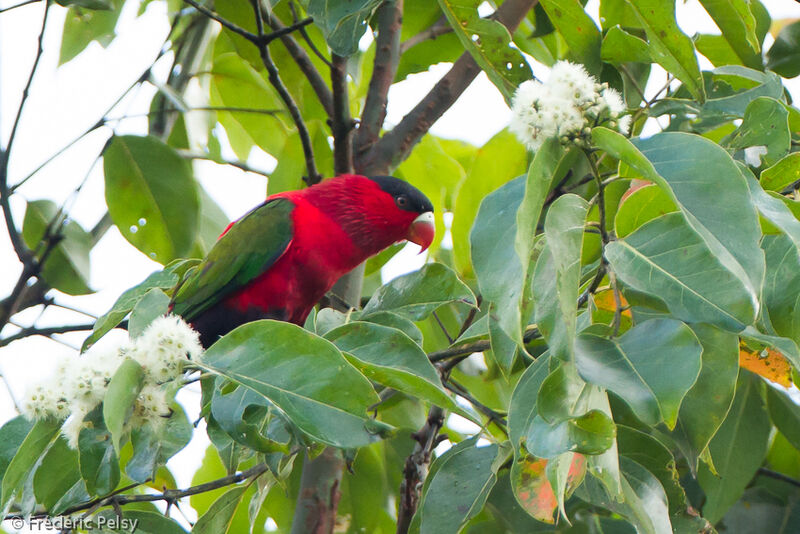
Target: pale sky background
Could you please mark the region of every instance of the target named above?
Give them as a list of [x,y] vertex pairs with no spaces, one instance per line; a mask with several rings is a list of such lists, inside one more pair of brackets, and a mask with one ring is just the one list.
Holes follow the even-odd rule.
[[[105,49],[94,43],[72,61],[58,68],[58,58],[65,8],[52,6],[41,61],[17,134],[9,170],[9,184],[15,184],[55,152],[91,126],[156,57],[168,30],[164,3],[152,2],[143,16],[136,18],[137,4],[128,2],[117,26],[118,37]],[[110,133],[106,127],[87,136],[31,179],[11,200],[16,223],[21,224],[24,212],[24,200],[47,198],[62,204],[90,172],[85,187],[73,202],[70,216],[89,230],[105,212],[101,164],[88,171]],[[0,137],[5,145],[34,56],[43,5],[35,4],[0,14]],[[113,227],[93,250],[91,284],[98,293],[68,300],[72,305],[98,316],[108,310],[120,293],[160,267],[130,246]],[[509,110],[493,85],[482,74],[456,103],[430,130],[438,136],[461,139],[480,145],[508,124]],[[26,386],[39,380],[59,359],[74,356],[75,352],[65,345],[42,338],[31,338],[0,349],[0,370],[17,400],[23,397]],[[265,177],[206,162],[194,163],[197,177],[231,219],[243,214],[265,195]],[[396,124],[448,69],[450,64],[439,64],[392,87],[390,92],[387,125]],[[191,444],[170,462],[180,486],[188,486],[208,442],[201,426]],[[678,23],[687,34],[720,32],[696,0],[678,3]],[[4,228],[0,232],[0,299],[10,292],[21,269]],[[50,307],[40,318],[36,309],[15,316],[15,321],[28,326],[34,320],[38,326],[85,322],[87,317]],[[146,83],[130,93],[109,117],[146,112],[155,89]],[[385,280],[417,268],[425,257],[416,255],[412,245],[384,269]],[[800,18],[800,4],[790,0],[762,0],[774,19]],[[118,122],[116,133],[146,134],[146,118],[134,118]],[[0,424],[16,415],[12,398],[0,383]],[[255,168],[271,171],[275,160],[255,148],[248,162]],[[194,420],[200,395],[187,391],[179,397]],[[79,347],[86,333],[57,336],[71,347]],[[169,62],[162,60],[154,71],[160,80],[165,80]],[[796,79],[788,83],[796,101],[800,94],[800,86]],[[665,79],[662,71],[648,89],[651,94]],[[597,19],[598,0],[590,0],[587,10]],[[531,62],[535,75],[546,77],[547,69]],[[0,0],[0,8],[12,6],[21,0]],[[711,67],[701,56],[701,68]],[[7,335],[16,330],[9,326],[3,333]],[[766,50],[773,40],[767,35]],[[236,159],[229,150],[223,155]]]

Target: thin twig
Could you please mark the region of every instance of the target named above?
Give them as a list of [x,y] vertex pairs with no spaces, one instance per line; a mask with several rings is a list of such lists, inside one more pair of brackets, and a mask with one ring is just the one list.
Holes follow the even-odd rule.
[[[461,357],[466,357],[473,353],[489,350],[491,347],[489,340],[481,340],[438,351],[433,352],[428,355],[429,360],[434,363]],[[539,330],[534,326],[529,326],[526,330],[523,336],[523,341],[528,342],[541,336]]]
[[400,53],[401,55],[414,46],[428,40],[433,40],[440,36],[452,32],[452,29],[443,16],[428,28],[412,36],[408,39],[400,44]]
[[213,161],[212,162],[222,165],[230,165],[246,172],[249,172],[263,176],[268,177],[271,175],[265,171],[256,169],[241,161],[221,161],[212,157],[211,155],[201,153],[197,153],[182,149],[177,151],[180,156],[185,159]]
[[505,417],[501,414],[482,403],[469,393],[469,391],[462,385],[450,377],[443,384],[447,389],[466,400],[498,427],[504,434],[508,435],[507,424]]
[[30,327],[24,328],[19,332],[0,340],[0,347],[6,346],[15,341],[23,339],[27,337],[36,335],[48,337],[54,334],[59,334],[71,332],[84,331],[92,330],[95,323],[85,323],[87,324],[63,325],[48,327]]
[[[313,42],[303,26],[299,31],[299,32],[308,46],[318,58],[326,64],[329,68],[333,68],[332,62],[321,52]],[[291,0],[288,4],[291,13],[295,24],[299,21],[294,0]]]
[[800,480],[794,478],[786,475],[782,473],[771,470],[760,466],[756,474],[777,480],[783,481],[796,487],[800,487]]
[[297,128],[304,154],[308,174],[307,181],[311,183],[318,183],[322,179],[317,170],[309,132],[296,103],[281,79],[277,68],[271,58],[268,48],[268,43],[264,39],[264,22],[258,0],[253,0],[252,4],[254,10],[258,31],[258,47],[262,61],[268,73],[268,79],[275,89],[286,106]]
[[447,330],[447,329],[439,317],[435,310],[432,314],[438,325],[448,341],[449,344],[452,345],[454,341]]
[[4,8],[0,8],[0,13],[2,13],[13,10],[17,8],[21,7],[42,1],[40,0],[27,0],[20,3]]
[[232,22],[225,19],[215,12],[211,10],[194,0],[183,0],[188,4],[207,17],[219,22],[222,26],[235,33],[256,44],[261,41],[261,37],[242,28]]

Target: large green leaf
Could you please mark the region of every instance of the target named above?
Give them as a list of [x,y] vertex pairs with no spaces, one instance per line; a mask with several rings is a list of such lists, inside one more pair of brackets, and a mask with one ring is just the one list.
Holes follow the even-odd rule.
[[543,382],[549,374],[550,357],[548,352],[537,358],[525,371],[520,378],[513,392],[509,406],[508,424],[510,440],[516,454],[519,455],[521,445],[531,421],[537,414],[537,405],[540,389]]
[[712,112],[727,116],[742,117],[748,105],[756,98],[764,96],[782,100],[784,90],[780,77],[772,72],[763,72],[736,65],[727,65],[714,69],[711,73],[711,78],[715,83],[713,87],[720,89],[709,96],[702,108],[703,112]]
[[724,268],[708,249],[700,238],[687,224],[680,213],[672,213],[650,221],[625,238],[611,243],[606,247],[605,254],[613,270],[625,284],[661,299],[675,316],[688,322],[707,322],[732,331],[740,331],[755,320],[755,306],[750,294],[741,280]]
[[498,453],[497,445],[475,447],[473,442],[472,446],[454,447],[437,459],[431,468],[430,479],[426,480],[424,496],[420,507],[417,513],[420,517],[420,534],[457,534],[466,522],[481,511],[488,496],[496,481],[496,470],[493,465]]
[[702,346],[702,369],[695,384],[686,395],[682,403],[675,432],[685,437],[689,450],[682,450],[691,463],[692,470],[696,470],[698,459],[725,419],[733,401],[735,388],[739,370],[739,341],[736,335],[705,324],[696,324],[691,327]]
[[583,485],[576,491],[576,495],[586,501],[618,514],[636,526],[636,532],[640,534],[671,534],[673,530],[670,522],[667,498],[659,481],[652,473],[630,458],[624,456],[620,458],[622,495],[622,500],[615,495],[610,495],[597,479],[589,477]]
[[[786,199],[773,191],[764,191],[759,183],[755,179],[749,169],[741,168],[742,172],[747,180],[753,202],[762,217],[763,217],[776,226],[800,249],[800,223],[786,202]],[[764,243],[762,238],[762,248],[765,248]],[[769,277],[768,271],[765,278]]]
[[201,534],[224,534],[237,531],[231,530],[233,518],[237,508],[240,504],[247,486],[235,486],[227,491],[215,501],[211,506],[198,520],[192,529],[192,533]]
[[696,100],[702,102],[706,99],[699,67],[692,42],[680,29],[675,18],[675,0],[627,0],[629,5],[636,13],[647,34],[651,54],[654,60],[684,83]]
[[315,24],[321,28],[328,44],[332,51],[341,56],[349,56],[358,51],[358,42],[367,29],[367,22],[373,11],[381,4],[380,0],[358,0],[343,2],[332,0],[311,0],[308,4],[308,14],[314,18]]
[[469,236],[475,218],[481,203],[488,194],[514,178],[524,173],[527,167],[527,151],[510,132],[503,130],[494,136],[479,149],[467,171],[467,175],[460,186],[453,207],[453,220],[451,229],[453,241],[454,264],[458,272],[468,277],[472,275],[472,268],[470,259]]
[[358,447],[379,439],[378,434],[387,432],[388,427],[368,418],[366,408],[379,400],[368,380],[350,365],[334,345],[292,324],[268,320],[262,320],[245,324],[226,335],[208,349],[199,366],[251,389],[264,396],[284,412],[291,421],[312,438],[330,445],[346,448]]
[[585,10],[582,3],[577,0],[541,0],[541,4],[552,23],[563,37],[569,48],[569,57],[575,61],[585,66],[589,73],[596,75],[600,75],[601,65],[600,57],[601,35],[595,23]]
[[86,294],[92,291],[89,286],[90,274],[90,260],[89,256],[92,246],[92,238],[79,224],[70,220],[58,227],[52,226],[58,224],[59,209],[55,203],[49,200],[36,200],[27,203],[23,224],[22,236],[25,243],[40,259],[45,252],[45,243],[43,239],[48,231],[52,236],[56,231],[60,234],[55,242],[56,244],[49,252],[41,271],[41,276],[53,288],[72,295]]
[[668,193],[656,185],[648,185],[635,190],[621,202],[615,216],[614,227],[616,235],[622,239],[648,221],[671,212],[678,211],[677,206]]
[[458,278],[454,271],[442,264],[436,263],[425,264],[420,270],[397,278],[382,286],[376,290],[362,311],[361,318],[366,318],[379,312],[389,311],[416,321],[422,320],[441,305],[452,302],[461,302],[474,306],[476,302],[475,297],[467,285]]
[[795,152],[788,155],[769,168],[763,170],[760,175],[760,183],[763,189],[780,192],[790,185],[800,180],[800,153]]
[[747,67],[758,69],[763,69],[760,51],[760,44],[757,34],[756,19],[751,11],[750,2],[746,0],[700,0],[703,6],[720,29],[722,35],[736,54]]
[[653,319],[637,324],[616,341],[593,334],[585,333],[578,336],[575,345],[575,361],[579,373],[584,380],[607,389],[624,399],[642,421],[654,425],[663,420],[669,428],[674,428],[681,402],[698,377],[701,365],[701,346],[690,329],[678,320],[665,319]]
[[797,245],[785,235],[769,235],[763,237],[762,246],[765,252],[767,263],[767,273],[762,294],[763,303],[769,315],[769,319],[772,327],[778,335],[800,342],[800,316],[797,312],[800,301],[800,258]]
[[105,194],[110,216],[124,237],[137,248],[149,257],[163,264],[188,254],[196,238],[199,215],[199,203],[198,188],[193,176],[190,164],[171,148],[156,138],[126,135],[114,137],[104,152]]
[[[81,481],[81,477],[78,464],[78,452],[70,447],[62,436],[55,441],[44,456],[34,475],[33,486],[37,502],[43,505],[46,509],[51,510],[70,490],[74,486]],[[86,499],[90,498],[84,489],[83,495]]]
[[110,9],[95,10],[82,7],[77,2],[68,9],[64,21],[59,59],[59,65],[66,63],[82,52],[91,42],[95,41],[103,47],[107,47],[116,35],[115,30],[124,2],[120,0],[112,0]]
[[448,0],[437,0],[447,19],[464,48],[468,51],[505,98],[506,102],[510,103],[514,93],[519,84],[532,78],[532,72],[526,60],[518,48],[510,46],[511,36],[506,28],[499,21],[479,16],[478,10],[481,0],[456,1]]
[[[41,420],[36,422],[16,449],[15,453],[8,463],[2,477],[2,496],[0,500],[0,509],[5,510],[13,497],[21,493],[23,484],[51,443],[57,438],[62,422],[51,420]],[[12,426],[4,425],[3,437],[9,437],[12,444],[19,439],[21,428],[16,424]]]
[[325,337],[344,353],[347,360],[369,378],[379,383],[428,401],[450,410],[461,411],[444,390],[438,373],[421,348],[404,333],[396,329],[365,322],[357,321],[343,325],[328,332]]
[[767,167],[775,164],[781,159],[788,154],[791,143],[791,136],[788,121],[788,112],[784,104],[773,98],[767,97],[759,97],[750,102],[746,108],[742,124],[730,140],[730,146],[737,149],[743,149],[749,147],[765,147],[766,153],[759,158],[763,166]]
[[[275,423],[281,424],[280,418],[276,421],[273,412],[275,410],[263,396],[245,387],[238,387],[232,390],[229,382],[217,377],[211,403],[211,413],[215,422],[232,438],[238,443],[259,452],[266,453],[279,452],[288,453],[288,446],[284,443],[275,439]],[[289,436],[282,436],[285,442]]]
[[800,74],[800,22],[796,21],[783,27],[776,38],[774,43],[767,53],[767,68],[786,78],[791,78]]
[[[571,360],[573,353],[573,341],[575,337],[577,304],[581,272],[580,263],[585,221],[588,209],[588,203],[578,195],[566,194],[558,198],[549,208],[544,227],[547,246],[555,274],[554,278],[542,277],[538,265],[534,275],[533,289],[535,302],[535,318],[540,330],[543,334],[553,355],[564,360]],[[543,285],[555,285],[552,289],[543,288]],[[555,299],[547,299],[547,295],[554,295]]]
[[6,470],[19,449],[20,446],[25,439],[35,423],[20,415],[4,423],[0,430],[0,481],[5,477]]
[[771,424],[760,394],[761,382],[754,376],[746,372],[740,377],[733,405],[725,421],[709,444],[710,452],[718,477],[711,473],[708,468],[701,467],[697,477],[706,495],[706,501],[702,510],[703,516],[711,522],[716,523],[741,496],[766,455]]
[[770,418],[778,429],[793,447],[800,450],[800,408],[790,396],[784,392],[780,391],[777,388],[767,387],[767,404]]
[[602,41],[601,54],[603,61],[614,64],[618,64],[630,62],[635,62],[650,63],[652,59],[647,42],[642,39],[627,32],[618,25],[609,28]]
[[597,455],[607,450],[613,445],[616,434],[616,428],[612,419],[600,410],[592,410],[582,415],[552,424],[547,422],[539,415],[534,418],[529,428],[525,444],[526,449],[535,456],[550,459],[567,452],[574,452],[584,454]]
[[159,426],[146,425],[134,428],[131,432],[132,456],[125,465],[125,471],[128,476],[137,481],[141,482],[154,477],[157,469],[186,446],[192,438],[193,428],[183,408],[178,403],[173,403],[170,408],[171,415]]

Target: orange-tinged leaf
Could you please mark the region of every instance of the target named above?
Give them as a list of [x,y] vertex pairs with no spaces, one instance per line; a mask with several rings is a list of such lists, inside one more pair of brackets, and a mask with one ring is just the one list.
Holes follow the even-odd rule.
[[780,352],[770,348],[766,348],[760,351],[753,351],[740,344],[740,352],[739,363],[740,367],[748,370],[784,387],[790,387],[792,384],[792,372],[790,363]]
[[630,196],[637,190],[642,188],[646,186],[653,185],[653,183],[647,180],[635,178],[631,182],[629,188],[622,196],[620,200],[620,205]]
[[[536,519],[551,524],[555,522],[554,514],[558,505],[558,501],[546,474],[546,468],[548,460],[527,456],[515,461],[514,469],[512,469],[512,487],[517,500],[526,512]],[[567,477],[567,485],[565,493],[568,497],[582,482],[586,471],[586,458],[580,454],[574,454]]]
[[[616,309],[616,304],[613,289],[605,289],[594,294],[594,302],[598,309],[608,311],[613,313]],[[623,316],[631,318],[632,316],[629,309],[629,305],[624,296],[620,294],[620,300],[623,310],[621,314]]]

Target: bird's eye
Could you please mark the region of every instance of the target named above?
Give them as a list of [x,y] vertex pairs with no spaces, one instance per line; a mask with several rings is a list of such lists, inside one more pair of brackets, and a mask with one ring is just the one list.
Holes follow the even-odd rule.
[[405,208],[409,205],[409,201],[407,197],[405,195],[401,195],[396,198],[396,202],[397,206],[401,208]]

